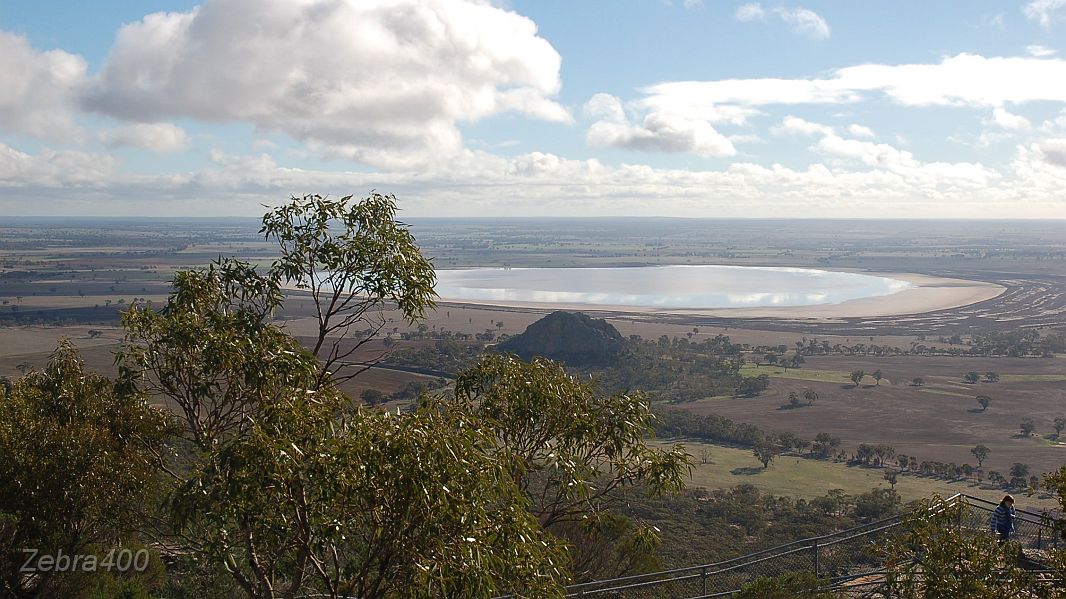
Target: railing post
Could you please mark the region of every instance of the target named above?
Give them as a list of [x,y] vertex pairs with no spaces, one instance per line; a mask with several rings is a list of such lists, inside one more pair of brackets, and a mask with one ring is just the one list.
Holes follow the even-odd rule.
[[814,572],[816,579],[819,575],[819,544],[817,538],[813,540],[813,554],[814,568]]
[[708,575],[706,566],[701,568],[701,571],[702,595],[706,595],[708,592],[707,585],[707,581]]

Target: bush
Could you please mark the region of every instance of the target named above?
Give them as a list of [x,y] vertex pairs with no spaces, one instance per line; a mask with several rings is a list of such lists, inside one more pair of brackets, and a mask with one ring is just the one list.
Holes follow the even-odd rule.
[[792,572],[783,575],[760,578],[743,586],[740,592],[733,596],[738,599],[815,599],[828,598],[833,595],[818,589],[823,585],[823,581],[817,578],[814,574],[806,572]]

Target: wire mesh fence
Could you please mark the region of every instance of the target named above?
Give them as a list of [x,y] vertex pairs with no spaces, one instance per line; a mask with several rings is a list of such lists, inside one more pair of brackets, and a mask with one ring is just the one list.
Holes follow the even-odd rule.
[[[602,599],[699,599],[734,595],[745,584],[759,578],[780,576],[787,573],[808,572],[828,581],[831,589],[844,592],[849,596],[876,596],[883,572],[873,549],[900,531],[901,517],[897,516],[823,536],[802,540],[721,562],[659,572],[572,585],[567,588],[567,596]],[[1015,522],[1016,533],[1012,540],[1024,548],[1041,550],[1057,548],[1059,543],[1050,519],[1045,515],[1019,510]],[[959,494],[945,500],[946,505],[961,506],[956,526],[974,532],[990,532],[990,517],[997,504],[981,499]]]

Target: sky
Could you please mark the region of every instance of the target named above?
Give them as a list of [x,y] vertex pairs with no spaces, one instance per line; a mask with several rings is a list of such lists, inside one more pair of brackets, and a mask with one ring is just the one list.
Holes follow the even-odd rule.
[[894,2],[818,1],[791,3],[708,0],[254,0],[56,2],[51,0],[0,0],[0,214],[95,216],[255,216],[295,195],[394,193],[405,216],[614,216],[905,218],[1066,218],[1066,0]]

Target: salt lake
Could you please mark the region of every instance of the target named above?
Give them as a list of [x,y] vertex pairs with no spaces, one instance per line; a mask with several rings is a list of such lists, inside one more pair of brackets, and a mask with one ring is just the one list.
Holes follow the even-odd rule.
[[443,300],[494,303],[578,304],[669,309],[712,309],[833,305],[853,300],[886,296],[916,287],[910,282],[869,274],[786,267],[755,267],[712,265],[673,265],[669,266],[582,268],[480,268],[437,271],[437,292]]

